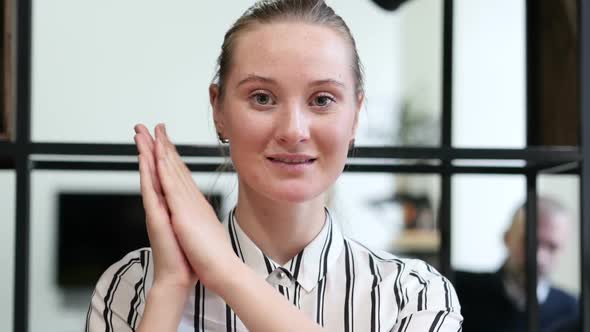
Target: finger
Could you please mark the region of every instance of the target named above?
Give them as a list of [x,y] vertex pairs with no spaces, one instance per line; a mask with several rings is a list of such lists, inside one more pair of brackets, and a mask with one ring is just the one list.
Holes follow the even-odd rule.
[[155,162],[154,158],[154,140],[149,131],[143,124],[138,124],[133,128],[137,134],[139,143],[140,141],[142,146],[138,146],[140,153],[144,153],[148,158],[148,163],[152,172],[155,179],[152,179],[155,188],[157,193],[161,194],[161,184],[157,178],[157,174]]
[[186,204],[193,204],[195,198],[202,202],[205,206],[209,206],[209,204],[196,185],[188,168],[184,163],[178,154],[173,144],[167,138],[165,132],[165,127],[162,125],[158,125],[155,130],[156,138],[156,154],[159,156],[158,161],[158,173],[165,194],[165,198],[171,211],[181,211]]
[[146,140],[148,139],[146,137],[140,134],[135,134],[134,139],[138,147],[138,150],[143,157],[144,157],[147,164],[152,183],[157,194],[161,194],[161,185],[157,175],[156,165],[154,159],[154,151],[148,147]]
[[181,206],[177,197],[184,186],[180,186],[174,172],[171,168],[169,159],[166,157],[163,145],[160,138],[157,136],[155,141],[156,159],[156,164],[158,176],[161,184],[164,197],[171,211],[177,211]]
[[155,140],[155,145],[154,149],[155,153],[154,155],[157,160],[162,160],[166,159],[167,155],[167,151],[164,146],[162,140],[162,135],[158,125],[157,125],[154,130]]
[[[143,124],[139,124],[134,127],[136,133],[135,141],[138,146],[138,150],[140,154],[144,154],[148,159],[148,163],[151,169],[155,171],[155,164],[153,155],[154,153],[154,144],[153,139],[147,128]],[[154,181],[154,184],[157,190],[160,188],[159,181]]]
[[149,171],[144,154],[139,156],[140,174],[140,184],[143,204],[146,216],[146,225],[148,236],[150,240],[150,246],[156,251],[160,251],[164,248],[169,248],[171,247],[170,243],[176,243],[176,240],[170,224],[170,216],[168,210],[162,203],[153,189],[150,177],[145,175]]
[[159,198],[154,189],[151,179],[149,167],[148,168],[146,157],[143,155],[139,155],[140,182],[140,186],[144,208],[147,216],[162,217],[167,215],[165,208],[162,205]]
[[142,124],[138,124],[134,126],[134,128],[135,132],[145,137],[148,145],[151,151],[152,150],[153,152],[154,145],[154,141],[152,136],[146,126]]
[[195,199],[195,195],[188,185],[180,178],[178,170],[169,156],[170,151],[164,146],[161,133],[157,129],[156,140],[156,154],[158,155],[157,162],[158,175],[160,180],[166,201],[171,215],[182,214],[190,206],[195,204],[191,199]]
[[177,152],[175,147],[166,137],[164,124],[160,124],[155,127],[156,140],[160,142],[163,151],[162,155],[167,161],[167,166],[169,169],[169,175],[175,177],[171,180],[181,181],[178,183],[184,186],[188,185],[187,180],[183,174],[182,167],[184,164]]
[[177,174],[179,178],[188,189],[196,188],[196,185],[193,180],[191,172],[182,159],[175,146],[171,141],[167,133],[165,125],[161,125],[159,128],[159,137],[162,139],[163,145],[167,150],[166,154],[169,159],[172,166],[174,170]]
[[133,138],[136,145],[137,146],[138,154],[142,154],[147,156],[151,154],[153,154],[153,150],[150,147],[144,135],[138,133],[136,134],[135,134]]

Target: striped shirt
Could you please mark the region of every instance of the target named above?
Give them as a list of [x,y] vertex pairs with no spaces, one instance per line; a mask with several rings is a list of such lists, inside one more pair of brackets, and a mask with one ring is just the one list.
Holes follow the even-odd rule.
[[[326,221],[320,233],[302,251],[282,267],[264,254],[242,230],[236,221],[232,211],[223,223],[229,233],[232,247],[240,259],[268,282],[291,303],[328,331],[360,332],[369,331],[417,332],[427,331],[452,332],[461,331],[462,318],[456,294],[452,285],[433,268],[420,260],[399,258],[389,253],[371,250],[359,243],[344,236],[326,209]],[[142,249],[130,253],[109,268],[98,281],[87,314],[86,331],[94,332],[103,331],[109,332],[134,331],[141,319],[146,299],[153,280],[153,263],[150,249]],[[218,295],[197,283],[188,299],[178,328],[178,332],[248,331],[240,319]]]

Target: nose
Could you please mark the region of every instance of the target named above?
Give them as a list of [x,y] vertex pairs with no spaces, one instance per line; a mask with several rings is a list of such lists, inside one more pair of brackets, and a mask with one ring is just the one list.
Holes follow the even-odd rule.
[[293,104],[278,111],[280,115],[278,117],[276,127],[276,136],[278,141],[282,144],[292,146],[308,140],[310,135],[309,124],[309,116],[306,112],[305,108],[295,104]]
[[551,267],[552,261],[552,257],[551,253],[546,250],[542,248],[539,248],[537,252],[537,258],[538,270],[543,274],[547,273],[548,271]]

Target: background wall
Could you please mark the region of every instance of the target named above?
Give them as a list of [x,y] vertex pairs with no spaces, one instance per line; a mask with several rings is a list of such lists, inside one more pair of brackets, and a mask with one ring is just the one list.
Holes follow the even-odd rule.
[[[526,86],[525,76],[524,1],[504,0],[497,1],[479,0],[459,0],[455,3],[453,82],[453,145],[457,147],[469,147],[520,148],[525,146],[525,90]],[[496,270],[503,262],[505,255],[502,237],[514,209],[525,197],[525,178],[520,176],[461,175],[453,178],[452,183],[453,198],[452,207],[452,265],[459,269],[486,271]]]
[[3,294],[0,298],[0,330],[5,331],[11,331],[13,320],[13,310],[12,306],[14,298],[13,284],[14,280],[14,254],[15,208],[15,171],[0,171],[0,202],[0,266],[2,266],[4,271],[0,275],[0,294]]

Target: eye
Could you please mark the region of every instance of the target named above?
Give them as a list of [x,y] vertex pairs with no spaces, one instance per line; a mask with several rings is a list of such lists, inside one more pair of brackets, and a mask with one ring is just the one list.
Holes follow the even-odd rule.
[[329,95],[318,95],[313,98],[312,105],[315,106],[322,107],[326,107],[330,105],[331,103],[335,102],[335,99]]
[[269,93],[260,91],[253,94],[252,94],[250,98],[252,99],[255,104],[264,106],[273,105],[275,102],[273,98]]

